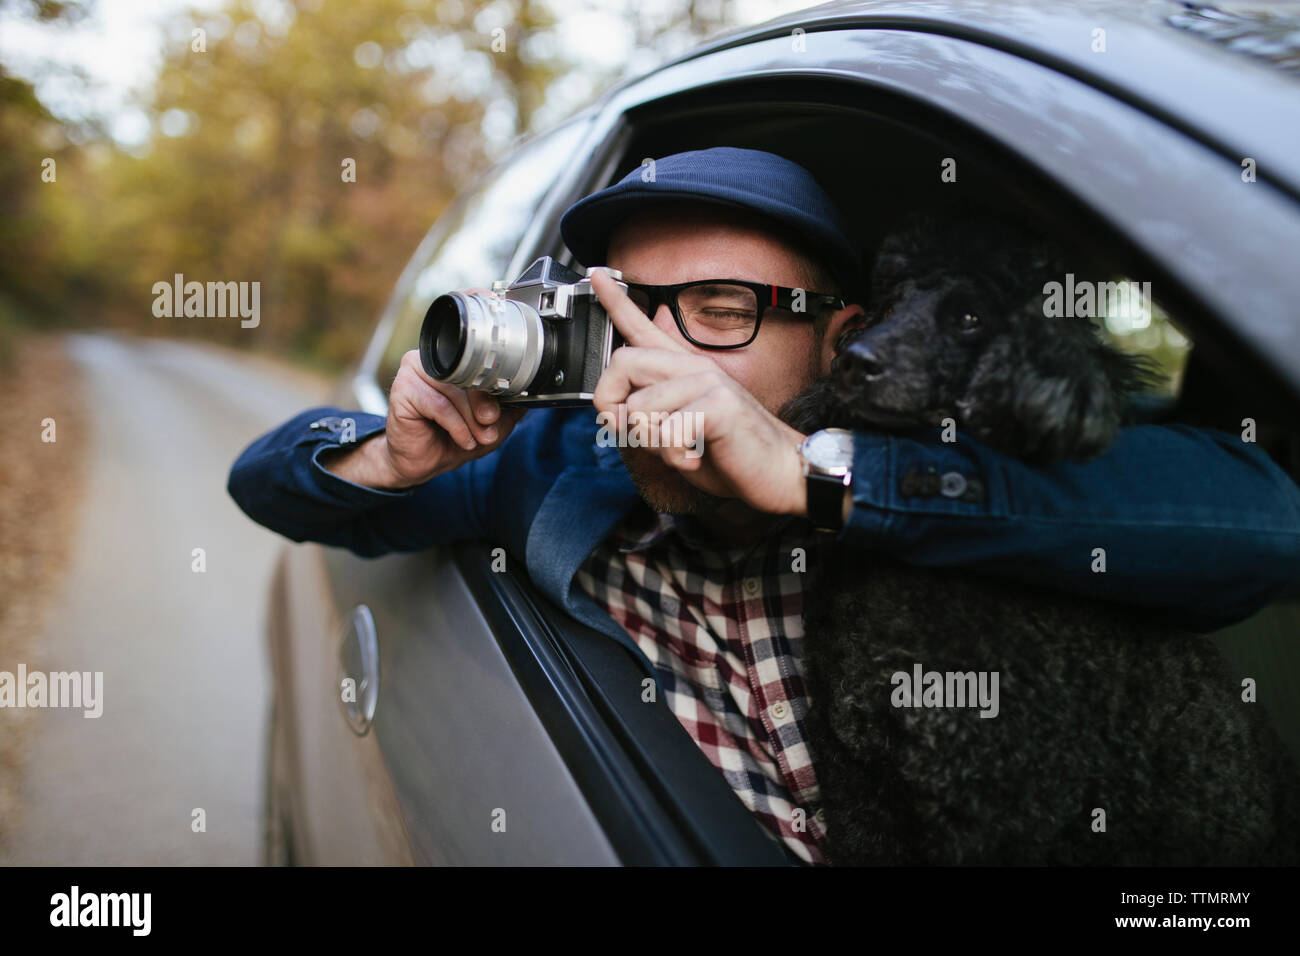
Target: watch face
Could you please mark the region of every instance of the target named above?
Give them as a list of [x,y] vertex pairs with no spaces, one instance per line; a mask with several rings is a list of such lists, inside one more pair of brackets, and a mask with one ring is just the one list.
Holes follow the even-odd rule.
[[803,454],[809,463],[820,470],[848,469],[853,465],[853,439],[852,432],[844,429],[825,429],[809,435],[803,444]]

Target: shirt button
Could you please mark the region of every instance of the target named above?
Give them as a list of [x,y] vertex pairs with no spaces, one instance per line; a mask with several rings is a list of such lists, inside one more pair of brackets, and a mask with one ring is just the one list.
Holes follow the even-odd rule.
[[779,722],[784,721],[790,713],[790,707],[785,701],[776,701],[769,709],[769,713],[775,722]]
[[966,491],[967,483],[966,477],[957,472],[947,472],[940,477],[940,493],[946,497],[955,498],[959,497]]
[[825,813],[824,809],[820,809],[814,814],[814,818],[818,823],[820,825],[825,826]]
[[746,595],[751,597],[757,595],[760,589],[760,585],[757,578],[751,577],[743,580],[743,590]]

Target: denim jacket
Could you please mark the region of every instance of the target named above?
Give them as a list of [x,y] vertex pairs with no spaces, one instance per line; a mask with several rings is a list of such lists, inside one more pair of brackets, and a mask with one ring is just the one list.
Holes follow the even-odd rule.
[[[884,551],[908,563],[959,567],[1105,600],[1160,609],[1166,620],[1195,631],[1210,631],[1246,618],[1300,578],[1300,490],[1258,447],[1233,434],[1181,425],[1136,425],[1121,429],[1110,450],[1089,461],[1033,468],[966,437],[944,444],[936,428],[893,435],[855,431],[851,516],[837,538],[848,547]],[[490,454],[411,489],[395,492],[368,489],[331,474],[317,461],[321,452],[384,430],[384,417],[324,407],[307,410],[253,442],[234,463],[228,481],[229,494],[252,519],[291,539],[340,546],[367,557],[477,538],[502,546],[545,594],[579,620],[611,636],[630,650],[652,677],[654,669],[621,627],[572,583],[576,570],[640,497],[615,448],[597,445],[595,409],[535,409],[526,414],[506,441]]]

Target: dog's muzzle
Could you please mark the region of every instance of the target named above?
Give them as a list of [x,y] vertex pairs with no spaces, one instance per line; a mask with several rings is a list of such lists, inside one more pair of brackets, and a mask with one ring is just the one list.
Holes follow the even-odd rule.
[[871,343],[859,339],[850,343],[836,359],[838,385],[843,388],[856,389],[864,383],[880,377],[884,372],[884,362]]

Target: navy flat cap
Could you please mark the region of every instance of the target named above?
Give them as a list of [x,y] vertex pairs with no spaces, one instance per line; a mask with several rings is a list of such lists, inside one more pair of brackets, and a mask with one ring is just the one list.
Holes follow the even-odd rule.
[[836,205],[805,168],[785,158],[763,151],[726,146],[669,155],[654,161],[652,182],[648,165],[639,166],[615,184],[579,200],[564,213],[560,226],[562,238],[582,265],[605,265],[609,238],[616,227],[637,212],[664,201],[685,199],[746,210],[772,221],[778,234],[788,229],[795,244],[817,258],[837,278],[846,294],[857,288],[861,279],[861,260]]

